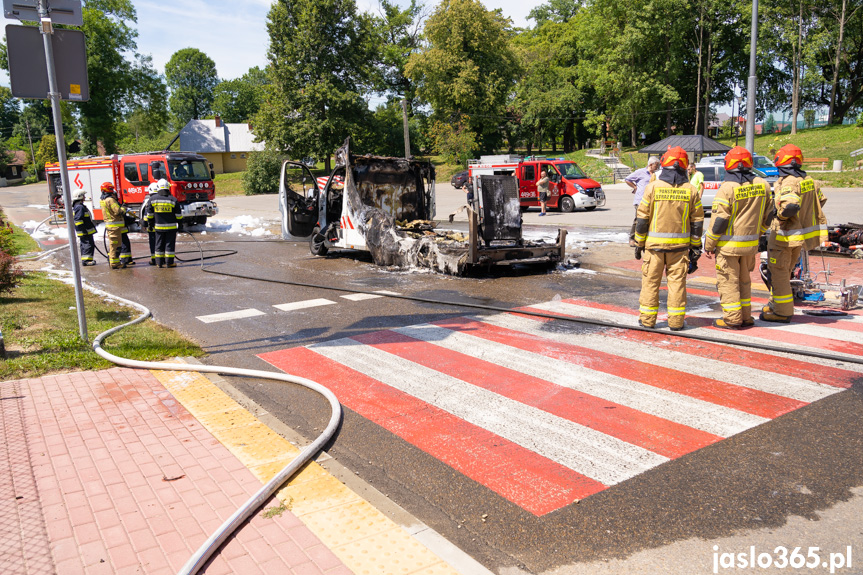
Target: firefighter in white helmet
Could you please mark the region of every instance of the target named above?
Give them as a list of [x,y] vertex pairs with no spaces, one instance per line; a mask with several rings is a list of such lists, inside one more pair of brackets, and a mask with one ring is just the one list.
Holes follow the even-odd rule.
[[668,327],[674,331],[683,330],[686,304],[686,277],[690,267],[690,260],[694,264],[700,255],[704,214],[700,197],[690,183],[686,171],[688,164],[688,155],[681,147],[672,147],[663,155],[661,161],[662,171],[658,178],[647,185],[637,212],[635,236],[636,244],[635,257],[640,260],[643,253],[639,324],[644,327],[655,328],[659,306],[659,290],[663,275],[667,276]]
[[145,198],[141,208],[142,220],[142,225],[146,224],[150,254],[150,265],[153,266],[158,265],[155,257],[155,240],[156,236],[155,232],[154,221],[147,218],[148,208],[151,200],[158,191],[158,186],[157,182],[153,182],[148,187],[148,194]]
[[799,259],[802,249],[812,250],[828,239],[827,221],[822,208],[826,200],[817,183],[801,169],[803,162],[803,152],[796,146],[789,144],[778,149],[773,162],[780,172],[780,178],[776,181],[774,199],[776,216],[771,225],[768,241],[768,267],[771,278],[771,300],[763,308],[759,319],[770,322],[789,323],[794,313],[794,303],[790,280],[793,268]]
[[165,179],[160,179],[157,183],[157,194],[150,198],[147,214],[148,222],[152,222],[155,230],[155,258],[158,266],[171,268],[176,267],[175,256],[175,245],[179,222],[182,218],[182,211],[178,202],[170,193],[170,183]]
[[95,265],[94,256],[95,247],[94,236],[96,232],[96,228],[93,222],[91,213],[85,204],[86,196],[86,191],[83,189],[77,189],[72,195],[73,215],[76,229],[76,233],[79,241],[80,254],[82,265],[87,266]]
[[751,310],[751,274],[754,269],[758,252],[759,237],[767,230],[773,213],[771,191],[768,183],[751,171],[753,164],[752,154],[745,148],[738,146],[731,149],[725,156],[726,179],[717,192],[712,207],[712,228],[707,232],[704,250],[709,258],[715,253],[716,257],[717,282],[723,318],[714,321],[714,326],[725,329],[735,329],[754,325]]

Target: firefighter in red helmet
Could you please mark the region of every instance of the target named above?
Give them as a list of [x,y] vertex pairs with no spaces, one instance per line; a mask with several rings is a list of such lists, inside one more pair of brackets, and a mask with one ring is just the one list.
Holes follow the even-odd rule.
[[763,309],[759,319],[772,322],[789,323],[794,312],[793,294],[790,282],[792,270],[800,257],[801,249],[812,250],[828,239],[827,222],[822,208],[826,200],[817,183],[802,170],[803,154],[799,147],[790,144],[782,147],[775,154],[774,163],[780,174],[775,186],[774,202],[776,213],[768,238],[768,268],[772,281],[770,302]]
[[759,238],[768,228],[772,215],[772,202],[770,186],[763,178],[758,177],[752,172],[753,162],[752,154],[745,148],[736,146],[725,155],[726,179],[717,192],[712,207],[712,228],[707,232],[704,250],[709,258],[716,253],[717,285],[723,317],[714,321],[714,326],[726,329],[733,329],[755,325],[751,310],[751,274],[754,269],[758,251]]
[[126,226],[126,210],[119,203],[114,186],[111,182],[105,182],[100,186],[101,194],[100,202],[109,243],[109,264],[112,269],[119,269],[135,264],[131,257],[131,246],[128,236],[128,230]]
[[655,327],[659,308],[659,290],[663,275],[667,276],[668,297],[667,302],[669,328],[675,331],[683,329],[686,304],[686,277],[690,267],[690,260],[694,264],[700,255],[704,215],[700,197],[690,183],[686,171],[689,161],[687,153],[681,147],[672,147],[661,158],[662,171],[658,178],[647,185],[637,212],[635,238],[637,245],[635,253],[637,259],[641,259],[643,254],[639,325],[650,328]]

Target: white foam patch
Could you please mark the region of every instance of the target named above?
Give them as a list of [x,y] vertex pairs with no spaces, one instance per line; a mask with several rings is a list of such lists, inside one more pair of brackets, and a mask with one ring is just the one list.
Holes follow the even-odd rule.
[[25,206],[28,208],[33,208],[37,209],[48,210],[49,209],[48,205],[38,204],[32,204]]
[[249,235],[255,237],[271,236],[271,235],[263,225],[265,220],[246,215],[242,215],[230,220],[209,219],[205,227],[201,233],[212,232],[222,232],[241,235]]

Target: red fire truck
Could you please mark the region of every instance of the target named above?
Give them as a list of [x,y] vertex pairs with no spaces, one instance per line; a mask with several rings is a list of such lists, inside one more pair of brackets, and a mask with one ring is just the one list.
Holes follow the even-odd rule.
[[503,156],[483,156],[478,160],[469,161],[469,177],[476,191],[478,184],[477,178],[481,175],[513,175],[519,179],[519,199],[522,212],[533,206],[540,206],[536,183],[540,178],[540,171],[546,171],[550,177],[548,208],[571,212],[577,208],[590,211],[605,205],[605,195],[600,184],[586,175],[576,163],[562,158],[529,157],[523,160],[520,156],[501,155]]
[[[67,163],[71,190],[83,189],[87,191],[87,203],[96,220],[103,219],[100,204],[100,187],[105,182],[112,182],[117,192],[119,203],[130,207],[140,214],[140,208],[148,192],[148,185],[164,177],[171,185],[171,193],[181,204],[184,224],[204,224],[208,217],[218,214],[215,198],[214,173],[211,166],[203,156],[191,153],[175,152],[150,152],[144,153],[70,159]],[[49,204],[52,210],[62,207],[62,189],[59,163],[46,164],[46,173],[49,184]]]

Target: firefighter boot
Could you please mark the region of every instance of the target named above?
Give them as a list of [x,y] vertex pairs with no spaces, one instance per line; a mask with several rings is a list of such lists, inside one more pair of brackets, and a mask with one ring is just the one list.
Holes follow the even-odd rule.
[[754,326],[755,322],[754,318],[750,317],[748,318],[743,320],[741,327],[745,328]]
[[791,316],[786,316],[777,314],[771,310],[770,311],[761,313],[759,318],[763,321],[778,323],[786,323],[786,324],[791,322]]
[[734,324],[726,323],[724,319],[715,319],[712,326],[723,329],[728,329],[732,330],[741,328],[744,324]]
[[150,262],[149,260],[149,265],[152,266],[156,266],[157,264],[155,257],[151,257]]

